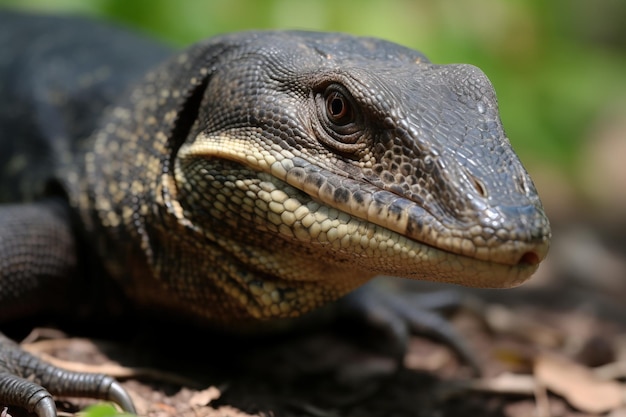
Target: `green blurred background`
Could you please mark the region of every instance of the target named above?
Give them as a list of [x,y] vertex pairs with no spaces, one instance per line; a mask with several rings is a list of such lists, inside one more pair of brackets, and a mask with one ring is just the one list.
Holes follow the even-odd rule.
[[56,0],[0,0],[0,6],[22,8],[39,11],[86,14],[131,25],[173,45],[182,46],[202,38],[228,31],[265,28],[297,28],[338,31],[381,37],[419,49],[437,63],[466,62],[480,66],[492,80],[498,94],[503,122],[514,145],[533,176],[553,222],[602,210],[612,217],[621,218],[626,211],[626,0],[349,0],[229,0],[225,1],[197,0]]

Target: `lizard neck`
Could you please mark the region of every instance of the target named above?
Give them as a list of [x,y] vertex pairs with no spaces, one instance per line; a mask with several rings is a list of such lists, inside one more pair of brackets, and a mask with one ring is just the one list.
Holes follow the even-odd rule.
[[[193,49],[169,61],[130,93],[127,99],[112,110],[95,136],[93,150],[85,154],[84,198],[78,203],[87,229],[110,273],[134,302],[147,308],[159,308],[180,315],[213,321],[256,319],[297,316],[339,297],[375,275],[358,270],[346,262],[344,267],[333,262],[332,267],[306,245],[294,246],[250,224],[233,229],[219,217],[198,219],[202,214],[190,207],[193,202],[175,177],[175,163],[178,149],[186,138],[198,134],[197,109],[201,104],[205,83],[201,78],[191,84],[184,74],[208,74],[206,59],[195,58]],[[192,65],[200,66],[190,71]]]

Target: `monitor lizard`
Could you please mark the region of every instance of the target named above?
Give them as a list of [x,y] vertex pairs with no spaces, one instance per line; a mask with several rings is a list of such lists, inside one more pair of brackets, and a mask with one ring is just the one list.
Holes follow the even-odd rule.
[[[216,36],[177,52],[119,28],[79,18],[32,16],[6,12],[0,15],[0,279],[0,323],[36,313],[63,310],[79,314],[86,304],[108,302],[84,295],[111,284],[138,310],[159,312],[200,323],[238,323],[298,316],[339,298],[379,274],[481,287],[510,288],[527,280],[546,256],[552,232],[532,181],[513,150],[501,123],[494,89],[485,74],[473,65],[434,65],[420,52],[383,40],[344,34],[297,31],[253,31]],[[132,403],[120,385],[110,377],[61,372],[27,354],[5,336],[0,336],[0,403],[17,405],[44,417],[57,415],[51,394],[110,398],[132,411]]]

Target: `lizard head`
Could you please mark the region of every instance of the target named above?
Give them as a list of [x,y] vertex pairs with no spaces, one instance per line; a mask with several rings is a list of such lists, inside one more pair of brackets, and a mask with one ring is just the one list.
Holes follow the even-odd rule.
[[[172,153],[161,195],[169,212],[198,236],[190,246],[216,248],[228,259],[215,269],[226,271],[223,287],[252,306],[254,316],[293,315],[335,298],[379,274],[486,287],[511,287],[526,281],[547,254],[551,231],[533,183],[512,148],[501,125],[494,89],[485,75],[473,65],[433,65],[420,53],[387,41],[346,35],[302,32],[254,32],[221,37],[195,47],[211,56],[180,76],[191,77],[198,93],[194,95],[193,115]],[[183,54],[177,61],[186,62],[190,55]]]

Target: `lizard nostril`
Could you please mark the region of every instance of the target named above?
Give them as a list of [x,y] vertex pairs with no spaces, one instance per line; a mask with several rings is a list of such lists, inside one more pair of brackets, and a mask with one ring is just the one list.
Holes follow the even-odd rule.
[[487,196],[487,192],[485,187],[483,183],[474,176],[473,175],[469,175],[469,177],[475,189],[481,197],[486,198]]
[[527,183],[526,179],[523,175],[517,178],[517,180],[518,190],[522,193],[527,194],[530,192],[529,187]]
[[462,171],[480,197],[487,198],[488,196],[487,188],[485,187],[484,183],[469,171],[466,167],[462,167]]
[[537,253],[530,251],[525,253],[521,256],[521,257],[518,263],[518,264],[523,265],[523,264],[530,265],[536,265],[540,263],[540,259]]

